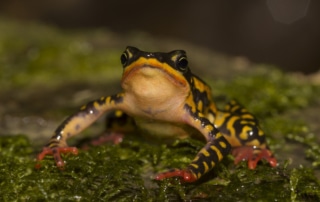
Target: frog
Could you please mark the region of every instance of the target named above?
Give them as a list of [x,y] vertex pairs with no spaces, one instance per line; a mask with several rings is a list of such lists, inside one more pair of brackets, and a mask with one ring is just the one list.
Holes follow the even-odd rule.
[[214,168],[224,158],[231,153],[234,157],[234,163],[237,164],[242,161],[247,161],[248,169],[255,169],[259,161],[266,161],[272,167],[277,166],[277,161],[266,142],[266,136],[255,117],[245,108],[235,100],[231,100],[224,109],[218,109],[213,99],[211,88],[199,77],[193,74],[190,69],[186,51],[182,50],[175,50],[168,52],[147,52],[129,45],[122,54],[120,58],[123,70],[121,81],[122,91],[113,95],[102,97],[85,104],[76,112],[67,118],[59,125],[48,143],[37,156],[38,165],[48,155],[52,155],[57,167],[63,169],[65,165],[61,154],[71,153],[77,156],[78,148],[68,146],[67,139],[79,134],[104,114],[115,114],[113,121],[130,119],[135,129],[153,137],[180,139],[191,138],[199,138],[203,140],[204,144],[193,160],[184,168],[174,168],[157,174],[154,180],[163,180],[167,178],[177,177],[183,182],[195,182]]

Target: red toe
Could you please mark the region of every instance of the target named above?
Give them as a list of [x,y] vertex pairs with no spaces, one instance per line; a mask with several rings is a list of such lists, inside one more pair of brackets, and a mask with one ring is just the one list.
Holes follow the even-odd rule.
[[187,183],[193,182],[197,180],[197,178],[193,173],[188,170],[183,170],[176,169],[166,172],[160,173],[154,178],[157,180],[162,180],[168,178],[174,177],[178,177],[180,178],[182,182],[189,182]]
[[38,153],[37,159],[38,163],[35,166],[35,168],[39,169],[41,167],[40,162],[41,161],[48,155],[52,155],[55,161],[57,166],[59,169],[63,169],[64,165],[64,162],[61,157],[62,152],[64,154],[70,153],[76,155],[78,154],[78,149],[75,147],[55,147],[53,148],[45,147],[39,155]]
[[234,163],[237,164],[241,161],[246,160],[248,161],[248,168],[250,169],[254,169],[256,168],[257,164],[260,160],[264,159],[273,167],[277,166],[277,160],[273,157],[271,152],[267,149],[254,149],[253,147],[249,146],[245,146],[243,147],[238,147],[233,149],[232,154],[233,154],[235,158]]

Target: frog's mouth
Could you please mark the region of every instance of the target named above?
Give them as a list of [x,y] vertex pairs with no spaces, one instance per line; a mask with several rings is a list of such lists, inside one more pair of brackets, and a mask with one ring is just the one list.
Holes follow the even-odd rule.
[[153,58],[145,59],[147,58],[140,58],[140,59],[131,64],[124,69],[123,76],[121,82],[123,84],[127,82],[133,78],[134,76],[138,75],[142,78],[139,79],[153,80],[151,79],[159,79],[160,77],[164,77],[171,83],[180,88],[184,88],[188,86],[188,83],[185,78],[181,73],[174,69],[166,63],[162,63],[157,60]]

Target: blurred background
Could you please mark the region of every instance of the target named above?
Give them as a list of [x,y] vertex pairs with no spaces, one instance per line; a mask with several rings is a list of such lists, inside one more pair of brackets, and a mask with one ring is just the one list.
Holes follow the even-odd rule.
[[192,1],[179,1],[165,0],[159,1],[137,0],[133,1],[99,0],[30,0],[26,1],[20,0],[1,0],[0,5],[0,15],[4,17],[32,21],[37,21],[66,29],[78,29],[105,28],[118,33],[124,33],[132,31],[140,31],[148,33],[155,37],[163,37],[187,41],[232,56],[245,56],[254,62],[272,64],[288,71],[300,71],[307,74],[318,71],[320,67],[320,59],[319,55],[320,45],[320,0],[244,0],[238,1],[204,0],[199,3]]

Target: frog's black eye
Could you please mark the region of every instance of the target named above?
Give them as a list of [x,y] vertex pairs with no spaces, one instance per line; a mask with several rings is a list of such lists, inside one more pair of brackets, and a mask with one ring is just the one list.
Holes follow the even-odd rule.
[[127,51],[126,51],[123,53],[122,54],[120,58],[122,65],[125,66],[127,65],[128,59],[129,57]]
[[179,58],[177,62],[177,67],[178,67],[180,71],[185,72],[187,70],[188,66],[188,61],[186,57],[184,56],[183,56]]

